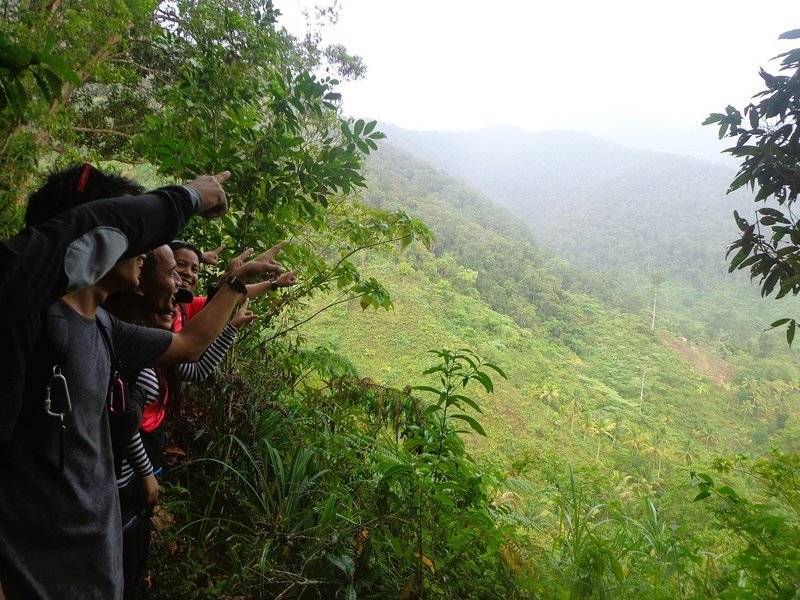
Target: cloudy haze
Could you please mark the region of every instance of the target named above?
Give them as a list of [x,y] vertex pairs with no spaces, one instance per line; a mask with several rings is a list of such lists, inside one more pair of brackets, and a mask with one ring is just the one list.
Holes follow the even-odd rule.
[[[628,0],[546,2],[502,0],[481,3],[471,0],[341,0],[338,24],[324,30],[325,41],[342,44],[363,59],[369,71],[363,80],[342,85],[345,111],[351,115],[378,119],[412,130],[470,130],[503,123],[529,130],[570,129],[589,132],[634,145],[713,156],[720,146],[711,130],[698,126],[709,113],[723,109],[729,103],[741,108],[761,86],[758,66],[776,67],[768,59],[795,46],[795,41],[777,41],[779,33],[800,26],[800,2],[769,0],[757,3],[734,0],[647,2]],[[298,10],[313,4],[303,0],[276,0],[276,5],[286,16],[280,21],[294,32],[299,32]]]

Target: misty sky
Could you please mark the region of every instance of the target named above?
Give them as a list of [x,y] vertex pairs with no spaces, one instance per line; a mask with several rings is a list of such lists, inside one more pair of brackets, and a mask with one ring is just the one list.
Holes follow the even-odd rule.
[[[626,0],[591,1],[459,0],[341,0],[338,25],[324,29],[325,41],[342,44],[363,58],[369,70],[364,80],[341,85],[347,115],[378,119],[413,130],[468,130],[506,123],[528,130],[573,129],[602,135],[628,144],[696,154],[717,153],[720,146],[711,130],[698,125],[709,113],[733,104],[740,108],[761,88],[758,66],[775,67],[768,59],[800,44],[797,40],[777,41],[780,32],[800,27],[800,2],[784,0],[741,1],[737,0],[676,0],[657,2]],[[314,4],[306,0],[275,0],[275,5],[286,15],[280,22],[295,34],[299,32],[299,9]]]

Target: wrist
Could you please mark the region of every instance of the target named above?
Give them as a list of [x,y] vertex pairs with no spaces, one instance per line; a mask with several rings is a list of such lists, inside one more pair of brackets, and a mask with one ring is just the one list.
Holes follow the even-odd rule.
[[247,288],[245,284],[239,278],[234,275],[230,275],[224,279],[224,283],[231,287],[235,291],[243,295],[247,296]]

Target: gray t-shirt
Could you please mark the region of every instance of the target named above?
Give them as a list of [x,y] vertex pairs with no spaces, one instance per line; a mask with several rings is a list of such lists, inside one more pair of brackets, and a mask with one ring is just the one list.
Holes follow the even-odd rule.
[[[110,372],[109,350],[94,319],[86,319],[62,302],[69,333],[68,358],[63,368],[72,401],[72,412],[64,419],[63,472],[60,467],[60,421],[45,414],[40,380],[35,381],[44,371],[32,366],[48,359],[48,352],[32,357],[22,412],[11,439],[0,443],[0,580],[8,600],[20,598],[113,600],[122,597],[121,527],[106,403]],[[136,371],[162,354],[169,345],[172,333],[131,325],[112,318],[112,336],[115,353],[126,371]],[[60,410],[63,405],[61,394],[54,390],[54,409]]]

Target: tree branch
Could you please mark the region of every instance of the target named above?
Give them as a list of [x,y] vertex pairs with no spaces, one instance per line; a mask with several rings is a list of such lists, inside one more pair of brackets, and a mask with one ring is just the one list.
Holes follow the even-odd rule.
[[127,138],[133,137],[132,134],[127,133],[120,131],[112,129],[97,128],[79,127],[74,127],[73,129],[78,132],[87,133],[108,134],[120,136]]
[[[320,309],[310,316],[286,329],[280,331],[255,346],[244,353],[243,356],[248,356],[253,351],[263,346],[274,339],[287,333],[297,328],[316,317],[323,312],[339,304],[360,298],[366,295],[366,293],[358,295],[346,297],[332,303]],[[263,328],[259,333],[263,332],[266,328]]]

